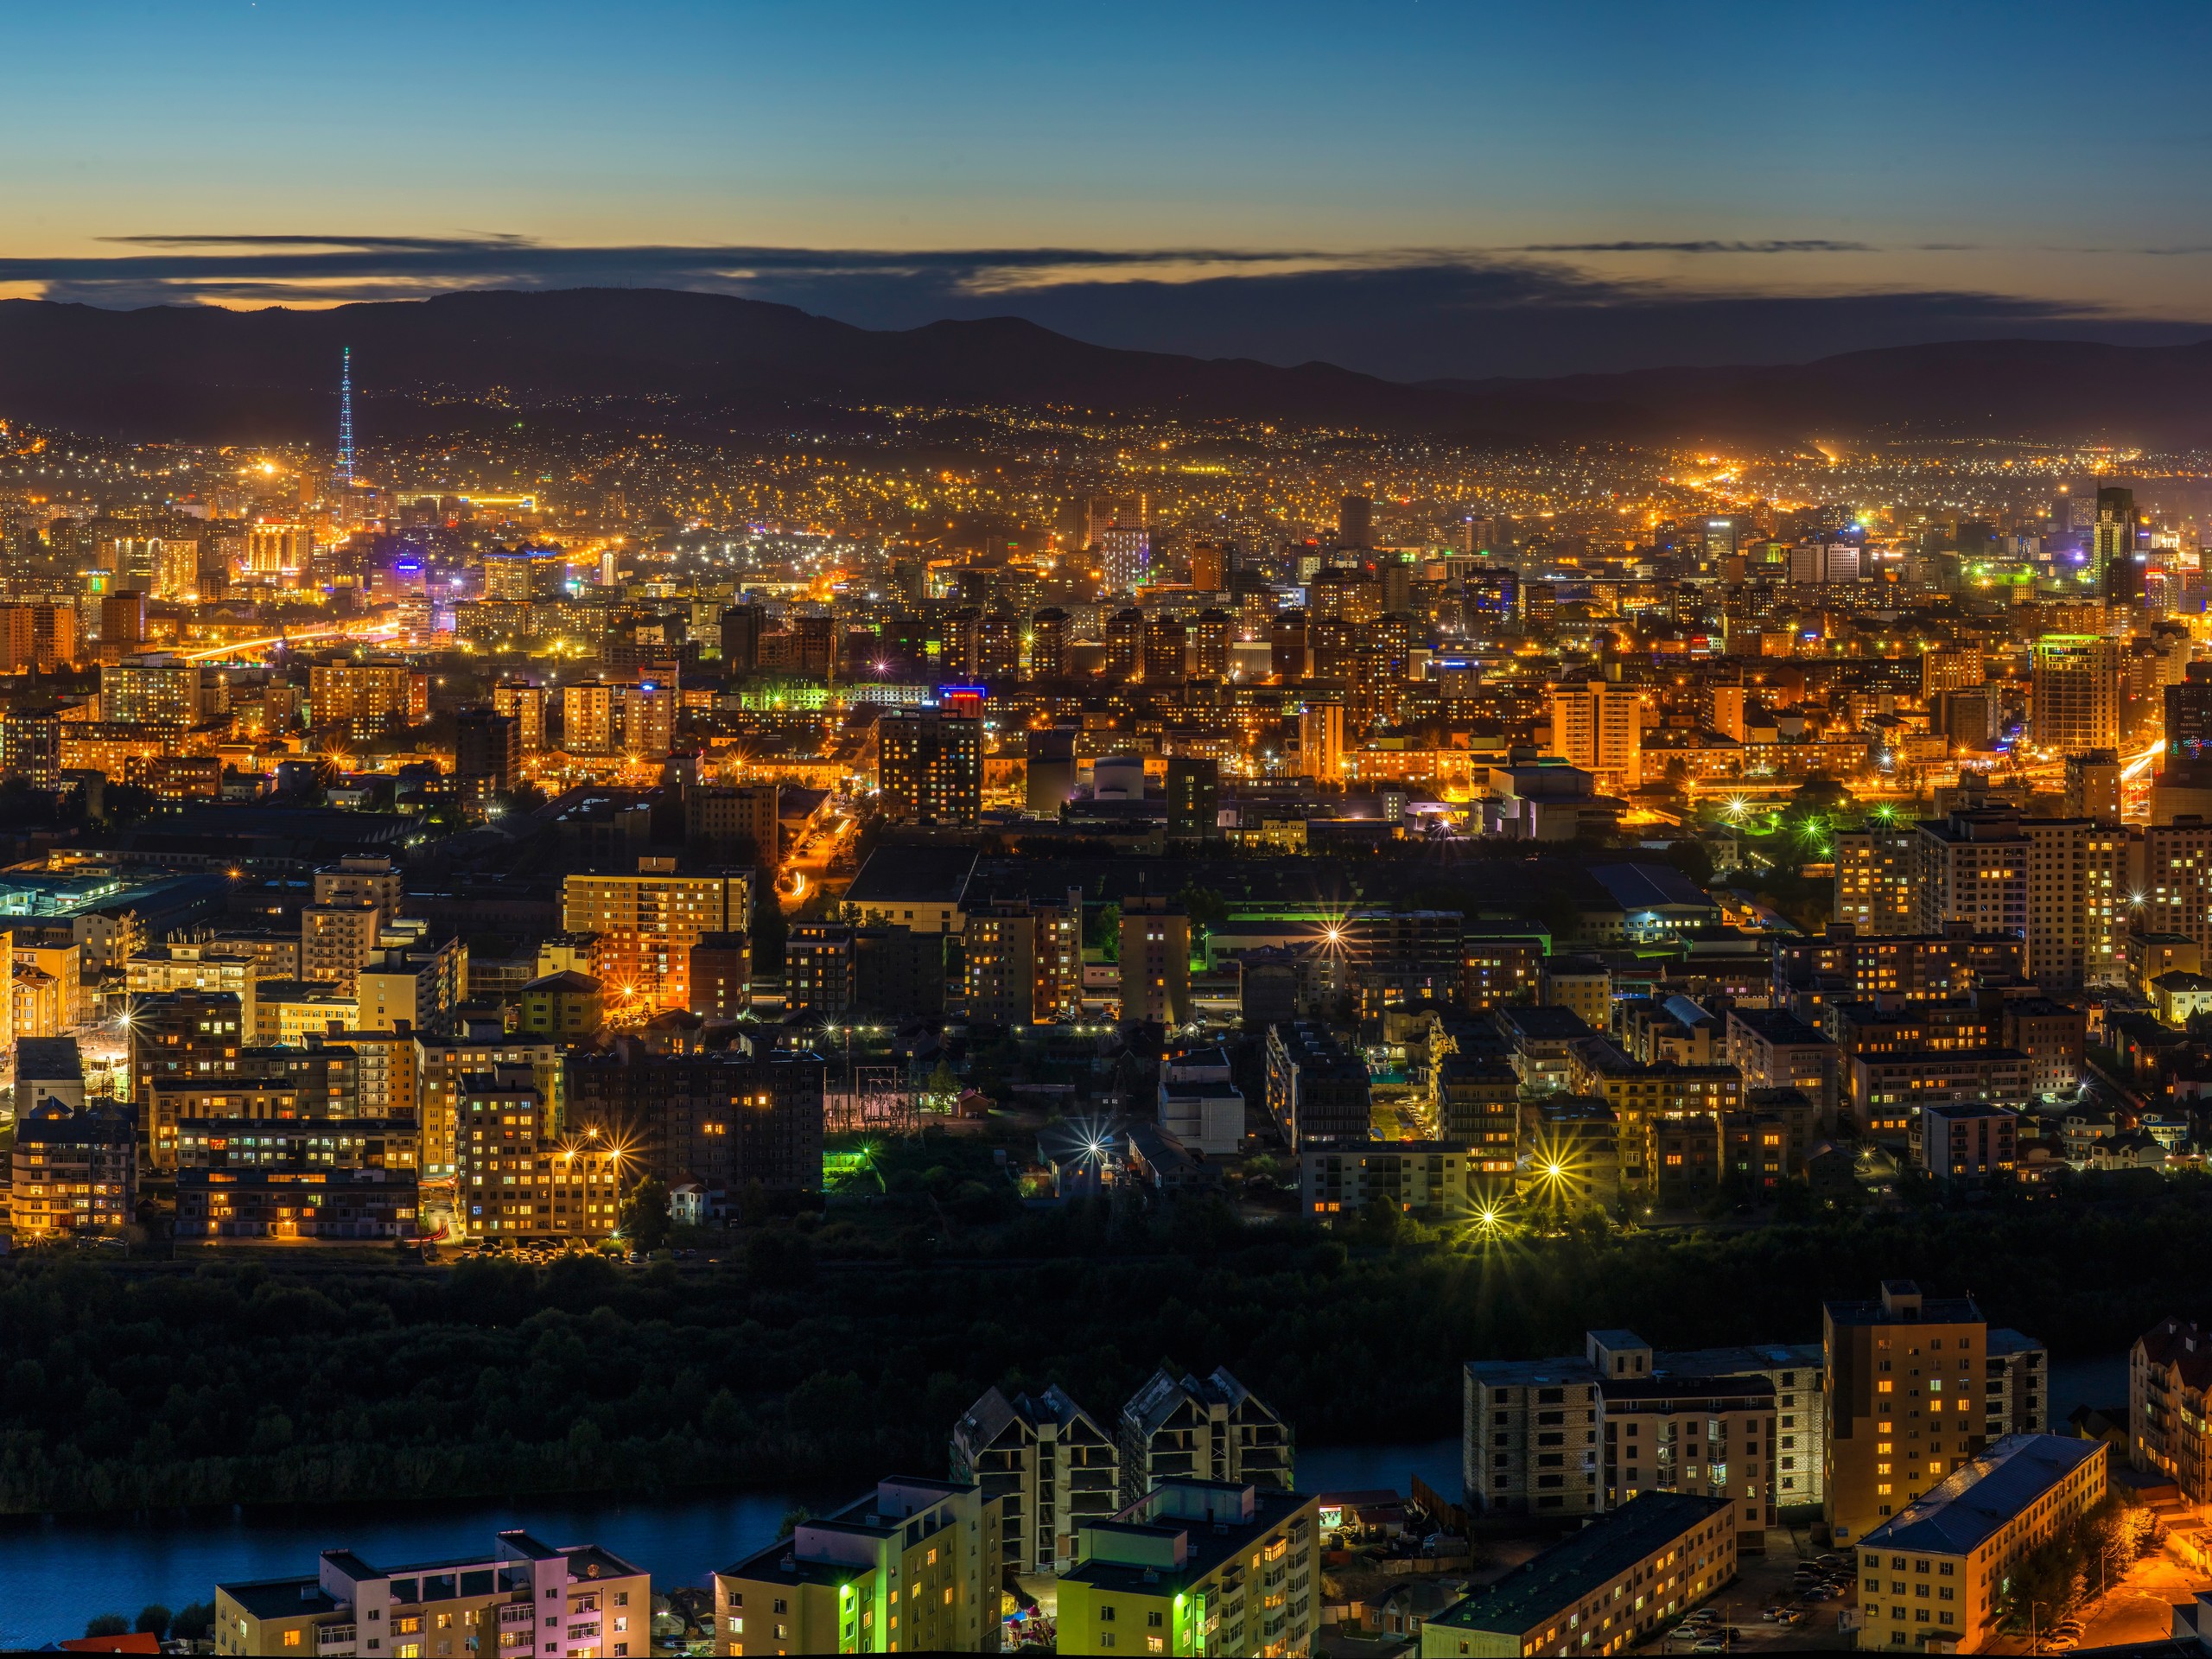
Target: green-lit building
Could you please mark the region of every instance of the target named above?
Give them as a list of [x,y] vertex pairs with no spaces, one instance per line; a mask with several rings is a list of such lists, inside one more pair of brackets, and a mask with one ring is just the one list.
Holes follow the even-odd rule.
[[973,1484],[894,1477],[880,1482],[875,1491],[830,1515],[798,1524],[792,1535],[715,1574],[715,1653],[726,1656],[998,1650],[1001,1606],[1001,1504]]
[[1318,1630],[1319,1541],[1318,1499],[1312,1495],[1236,1482],[1171,1478],[1108,1521],[1085,1523],[1077,1532],[1077,1565],[1059,1576],[1056,1646],[1060,1652],[1224,1656],[1308,1654]]

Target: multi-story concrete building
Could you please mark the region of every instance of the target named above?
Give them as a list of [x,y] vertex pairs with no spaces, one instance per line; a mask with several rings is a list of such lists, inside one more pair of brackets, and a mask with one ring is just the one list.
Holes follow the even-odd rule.
[[751,1183],[776,1192],[817,1191],[820,1187],[825,1062],[813,1053],[785,1052],[760,1059],[722,1050],[689,1054],[655,1054],[630,1039],[618,1039],[608,1051],[570,1055],[566,1066],[567,1111],[560,1120],[573,1135],[598,1132],[627,1155],[630,1182],[648,1173],[669,1185],[692,1179],[709,1191],[737,1196]]
[[2090,635],[2050,634],[2036,642],[2033,667],[2033,721],[2037,742],[2042,748],[2066,753],[2115,747],[2120,741],[2120,682],[2121,644],[2117,640]]
[[352,736],[365,739],[388,731],[421,725],[428,717],[429,674],[401,664],[337,663],[315,665],[310,670],[309,702],[312,721],[317,728],[343,723]]
[[[1710,1482],[1712,1458],[1681,1455],[1694,1437],[1701,1450],[1717,1442],[1738,1454],[1721,1457],[1723,1483],[1742,1476],[1756,1456],[1763,1503],[1789,1510],[1821,1502],[1823,1446],[1821,1351],[1811,1344],[1656,1352],[1630,1331],[1587,1332],[1584,1354],[1540,1360],[1472,1362],[1466,1365],[1462,1472],[1470,1503],[1484,1512],[1590,1515],[1665,1484],[1681,1490],[1694,1461],[1698,1483]],[[1622,1394],[1621,1413],[1642,1412],[1649,1402],[1726,1399],[1751,1415],[1728,1433],[1680,1432],[1700,1414],[1689,1408],[1658,1414],[1680,1423],[1662,1483],[1656,1449],[1633,1459],[1626,1452],[1655,1445],[1658,1430],[1616,1425],[1611,1389],[1649,1386],[1649,1395]],[[1716,1414],[1707,1410],[1701,1417],[1710,1429]]]
[[1840,1069],[1837,1046],[1816,1029],[1783,1009],[1730,1008],[1726,1027],[1726,1062],[1739,1070],[1745,1090],[1795,1088],[1816,1104],[1823,1127],[1834,1126],[1838,1099]]
[[553,1241],[594,1244],[615,1232],[623,1198],[641,1173],[636,1160],[611,1137],[588,1126],[582,1133],[563,1135],[527,1063],[508,1063],[488,1072],[464,1077],[457,1137],[454,1207],[462,1231],[471,1239],[517,1242]]
[[1231,1081],[1231,1067],[1225,1050],[1216,1048],[1168,1057],[1161,1065],[1158,1099],[1159,1125],[1187,1149],[1211,1157],[1232,1156],[1243,1148],[1245,1134],[1245,1101]]
[[750,872],[679,873],[675,859],[644,856],[632,874],[569,874],[563,882],[563,930],[594,936],[591,972],[607,988],[610,1016],[618,1020],[690,1006],[690,950],[703,934],[747,931],[751,914]]
[[[1885,1281],[1876,1301],[1823,1303],[1823,1363],[1827,1414],[1826,1516],[1836,1543],[1853,1544],[1980,1452],[1993,1434],[1987,1407],[1993,1399],[2038,1399],[2028,1393],[1993,1395],[1989,1346],[1990,1333],[1978,1306],[1969,1298],[1930,1299],[1910,1281]],[[2008,1338],[2005,1370],[2019,1363],[2036,1344]]]
[[381,1569],[346,1549],[325,1551],[316,1575],[220,1584],[215,1587],[215,1652],[224,1656],[333,1656],[339,1659],[474,1653],[535,1656],[535,1659],[646,1659],[651,1651],[652,1586],[646,1572],[594,1545],[555,1549],[519,1530],[500,1533],[493,1553]]
[[878,779],[886,812],[895,821],[928,826],[974,827],[980,820],[982,774],[983,722],[977,719],[939,712],[903,711],[885,714],[877,726]]
[[1190,1019],[1190,918],[1179,904],[1160,897],[1132,896],[1123,900],[1120,919],[1119,963],[1122,1019],[1179,1027]]
[[2026,1055],[2009,1048],[1930,1050],[1856,1054],[1850,1062],[1849,1096],[1861,1132],[1886,1143],[1909,1148],[1917,1128],[1920,1110],[1929,1106],[2024,1106],[2032,1096],[2033,1065]]
[[1293,1485],[1294,1438],[1291,1427],[1223,1367],[1201,1380],[1187,1373],[1179,1378],[1164,1366],[1123,1406],[1117,1428],[1122,1503],[1135,1503],[1149,1490],[1168,1478],[1185,1478],[1246,1484],[1287,1490]]
[[2212,1503],[2212,1337],[2193,1324],[2170,1317],[2135,1342],[2129,1355],[2128,1459],[2133,1469],[2172,1478],[2187,1501],[2198,1505]]
[[951,1478],[976,1484],[999,1507],[1002,1580],[1018,1573],[1056,1573],[1074,1564],[1078,1532],[1087,1524],[1110,1519],[1121,1506],[1118,1442],[1113,1435],[1056,1386],[1034,1395],[989,1389],[954,1426],[951,1439]]
[[149,1099],[154,1081],[165,1078],[225,1077],[237,1073],[238,1052],[250,1042],[251,1033],[241,1025],[240,998],[232,993],[179,990],[138,998],[128,1012],[130,1099],[135,1103]]
[[1316,1142],[1366,1141],[1371,1135],[1371,1105],[1369,1075],[1364,1063],[1340,1049],[1325,1027],[1304,1023],[1271,1025],[1267,1039],[1267,1104],[1271,1119],[1292,1150],[1300,1151]]
[[715,1574],[715,1652],[729,1656],[991,1650],[996,1645],[1003,1559],[998,1503],[973,1484],[899,1476],[880,1481],[874,1491],[821,1517],[801,1521],[791,1535]]
[[1764,1551],[1765,1529],[1777,1522],[1776,1458],[1777,1417],[1773,1385],[1762,1376],[1702,1378],[1607,1378],[1599,1383],[1603,1415],[1602,1480],[1606,1510],[1618,1510],[1645,1491],[1681,1492],[1724,1500],[1737,1529],[1738,1551]]
[[1920,1104],[1909,1138],[1914,1162],[1943,1191],[1979,1187],[2011,1173],[2017,1164],[2017,1110],[1985,1102],[1925,1101]]
[[1773,997],[1777,1005],[1816,1007],[1834,998],[1864,998],[1891,992],[1912,1001],[1968,993],[1989,976],[2027,976],[2025,941],[2018,931],[1977,931],[1974,925],[1961,921],[1926,934],[1864,938],[1846,925],[1832,924],[1821,938],[1777,938],[1773,948]]
[[565,1045],[542,1038],[517,1035],[483,1039],[440,1038],[416,1033],[411,1037],[417,1116],[422,1130],[422,1157],[425,1179],[442,1179],[457,1173],[461,1129],[467,1118],[465,1096],[468,1077],[495,1073],[502,1067],[524,1064],[531,1068],[531,1084],[548,1104],[553,1122],[567,1123]]
[[1552,686],[1549,694],[1552,734],[1550,750],[1573,766],[1594,773],[1601,789],[1618,792],[1635,789],[1641,784],[1641,690],[1634,685],[1596,680]]
[[1838,830],[1834,836],[1835,890],[1833,912],[1835,919],[1851,925],[1863,937],[1910,934],[1916,930],[1915,832],[1910,826],[1869,827],[1853,830]]
[[1976,1653],[2015,1608],[2007,1592],[2016,1569],[2027,1555],[2077,1522],[2106,1494],[2109,1446],[2101,1440],[2036,1433],[2008,1434],[1963,1464],[1859,1540],[1860,1623],[1857,1643],[1860,1650]]
[[1928,934],[1960,922],[1983,931],[2018,931],[2026,941],[2026,976],[2048,992],[2114,981],[2124,969],[2124,936],[2127,921],[2128,836],[2123,829],[2087,818],[2031,819],[2004,808],[1955,811],[1948,819],[1919,823],[1915,880],[1919,929]]
[[385,917],[378,905],[368,899],[342,899],[302,907],[301,957],[303,980],[331,987],[339,995],[355,996],[360,971],[373,954]]
[[1058,1645],[1063,1652],[1224,1656],[1304,1655],[1313,1651],[1319,1627],[1319,1526],[1316,1497],[1254,1483],[1179,1478],[1166,1481],[1106,1521],[1086,1525],[1077,1535],[1077,1561],[1059,1577],[1058,1612]]
[[1379,1200],[1402,1212],[1425,1221],[1458,1224],[1474,1215],[1481,1204],[1471,1176],[1481,1160],[1466,1147],[1453,1141],[1391,1141],[1358,1146],[1342,1143],[1312,1147],[1300,1154],[1301,1205],[1306,1215],[1321,1220],[1357,1217],[1369,1203]]
[[1678,1492],[1644,1491],[1618,1511],[1592,1523],[1427,1622],[1420,1634],[1421,1659],[1521,1659],[1536,1654],[1611,1656],[1645,1640],[1736,1577],[1738,1534],[1726,1501]]
[[406,1028],[435,1034],[442,1033],[454,1010],[463,999],[467,981],[467,949],[458,937],[432,945],[425,935],[412,937],[389,932],[379,934],[378,944],[357,972],[353,994],[359,1007],[356,1029],[371,1031]]
[[406,1242],[421,1236],[417,1181],[412,1172],[384,1168],[181,1168],[176,1178],[176,1235],[181,1240],[271,1239],[291,1241]]
[[8,1213],[18,1243],[66,1237],[76,1232],[113,1231],[137,1221],[137,1130],[128,1109],[103,1102],[74,1108],[52,1098],[29,1107],[16,1119]]

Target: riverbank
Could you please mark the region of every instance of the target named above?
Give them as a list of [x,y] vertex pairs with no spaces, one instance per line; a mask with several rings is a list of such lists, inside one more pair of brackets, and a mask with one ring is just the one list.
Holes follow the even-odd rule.
[[[594,1542],[651,1572],[657,1590],[703,1584],[710,1573],[776,1538],[783,1516],[794,1507],[823,1508],[858,1494],[843,1490],[760,1492],[646,1501],[391,1505],[241,1510],[118,1517],[55,1517],[0,1522],[0,1557],[7,1562],[8,1596],[0,1602],[0,1651],[24,1649],[82,1634],[86,1619],[105,1611],[132,1618],[149,1602],[175,1608],[212,1598],[217,1582],[311,1573],[321,1550],[346,1547],[379,1564],[423,1561],[487,1549],[497,1531],[524,1527],[554,1545]],[[1408,1446],[1313,1447],[1299,1454],[1299,1484],[1314,1491],[1390,1488],[1404,1492],[1413,1474],[1448,1493],[1459,1491],[1459,1443],[1448,1440]]]

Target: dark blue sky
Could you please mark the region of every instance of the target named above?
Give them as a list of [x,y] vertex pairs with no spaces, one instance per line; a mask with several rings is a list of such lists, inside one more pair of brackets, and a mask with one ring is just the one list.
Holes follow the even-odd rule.
[[1904,340],[2009,332],[2140,340],[2196,335],[2212,261],[2212,10],[2200,5],[1475,5],[1424,0],[1314,5],[707,4],[576,3],[316,5],[283,0],[0,7],[0,290],[130,304],[188,296],[232,303],[402,296],[463,283],[662,283],[750,292],[879,327],[1011,311],[1108,343],[1339,361],[1405,378],[1795,357]]

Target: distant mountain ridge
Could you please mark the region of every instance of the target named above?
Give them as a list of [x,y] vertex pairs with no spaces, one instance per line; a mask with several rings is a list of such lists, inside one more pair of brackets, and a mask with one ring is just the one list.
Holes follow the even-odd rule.
[[627,424],[650,408],[672,425],[779,423],[804,406],[1024,406],[1416,432],[1473,441],[1784,442],[1908,435],[2134,443],[2163,449],[2212,447],[2212,341],[2152,348],[2028,340],[1940,343],[1855,353],[1794,365],[1672,368],[1552,378],[1392,382],[1319,362],[1291,366],[1096,346],[1015,318],[938,322],[905,331],[868,330],[779,304],[668,289],[574,290],[473,293],[308,311],[170,307],[122,311],[40,301],[0,301],[0,415],[134,439],[245,442],[328,440],[335,429],[338,352],[353,348],[359,424],[378,438],[508,422],[502,399],[535,421]]
[[[35,301],[0,302],[0,414],[118,435],[195,442],[321,440],[335,429],[339,350],[353,347],[358,401],[406,391],[422,400],[406,423],[423,429],[454,422],[455,410],[427,401],[438,390],[471,399],[506,392],[528,400],[657,400],[677,419],[711,413],[758,418],[798,404],[1062,405],[1105,411],[1168,410],[1200,419],[1227,417],[1515,436],[1545,435],[1543,399],[1517,393],[1497,412],[1479,395],[1402,385],[1319,363],[1286,368],[1242,359],[1208,359],[1093,346],[1015,318],[938,322],[907,331],[870,331],[784,306],[717,295],[662,289],[577,289],[537,293],[478,292],[311,311],[157,308],[124,312]],[[1588,428],[1592,413],[1580,404],[1563,413],[1573,432]],[[393,432],[389,401],[365,426]]]
[[2088,342],[2016,339],[1948,342],[1862,351],[1796,365],[1681,367],[1538,379],[1439,380],[1423,384],[1509,407],[1517,396],[1539,396],[1553,407],[1586,403],[1608,423],[1687,439],[1900,435],[2015,438],[2055,442],[2106,441],[2171,449],[2212,445],[2212,340],[2142,348]]

